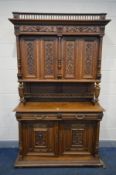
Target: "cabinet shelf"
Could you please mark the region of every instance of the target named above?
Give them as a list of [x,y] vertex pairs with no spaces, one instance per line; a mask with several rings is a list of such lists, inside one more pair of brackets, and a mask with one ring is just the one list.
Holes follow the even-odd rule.
[[41,111],[48,112],[75,112],[73,111],[78,112],[103,112],[104,110],[98,103],[94,105],[90,102],[51,102],[53,103],[49,102],[27,102],[24,106],[21,102],[14,110],[14,111],[19,112],[43,112]]

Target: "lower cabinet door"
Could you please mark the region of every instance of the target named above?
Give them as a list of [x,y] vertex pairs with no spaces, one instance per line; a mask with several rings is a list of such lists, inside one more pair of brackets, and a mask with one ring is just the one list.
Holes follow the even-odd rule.
[[22,142],[22,146],[23,150],[22,150],[24,157],[25,155],[28,156],[53,156],[57,155],[58,151],[58,127],[57,122],[53,121],[39,121],[34,122],[30,121],[31,122],[24,121],[26,122],[23,122],[21,127]]
[[91,121],[85,121],[87,122],[81,121],[62,121],[60,125],[59,142],[59,151],[60,155],[70,155],[74,156],[81,155],[81,156],[93,154],[95,149],[96,131],[96,123]]
[[60,156],[77,156],[94,155],[96,148],[98,134],[97,123],[96,121],[75,121],[69,120],[49,121],[45,120],[47,121],[22,121],[19,128],[20,130],[20,153],[23,157],[28,156],[34,157],[38,156],[43,157],[49,156],[53,157]]

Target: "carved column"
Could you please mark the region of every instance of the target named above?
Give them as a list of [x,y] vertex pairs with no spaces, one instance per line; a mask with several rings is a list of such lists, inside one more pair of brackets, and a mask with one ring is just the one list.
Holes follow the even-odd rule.
[[100,93],[100,88],[99,83],[101,82],[95,82],[94,87],[94,93],[93,102],[94,104],[98,102],[98,98]]
[[99,42],[99,50],[98,55],[97,68],[97,79],[99,79],[100,81],[101,77],[101,60],[102,48],[102,44],[103,36],[101,34]]
[[19,122],[19,158],[20,160],[23,159],[23,153],[22,140],[22,125],[20,120]]
[[96,82],[95,87],[95,96],[96,101],[97,103],[98,99],[100,93],[100,89],[99,82]]
[[24,96],[24,87],[23,82],[19,82],[19,87],[18,87],[20,99],[21,102],[24,103],[26,102]]
[[62,78],[62,64],[61,51],[61,36],[59,34],[58,39],[58,56],[57,65],[58,73],[57,78],[60,79]]
[[95,137],[95,142],[93,150],[93,154],[95,157],[99,157],[98,153],[99,143],[99,132],[100,122],[98,121],[97,120],[96,125],[94,129],[94,134],[95,132],[94,139]]
[[17,48],[17,56],[18,70],[18,74],[17,75],[18,79],[21,79],[22,78],[21,69],[21,63],[20,50],[19,38],[20,37],[16,36]]
[[96,141],[95,147],[94,154],[97,158],[99,155],[99,151],[98,153],[99,149],[99,137],[100,123],[101,119],[102,121],[103,113],[100,113],[98,117],[98,121],[96,122],[95,133],[95,143]]

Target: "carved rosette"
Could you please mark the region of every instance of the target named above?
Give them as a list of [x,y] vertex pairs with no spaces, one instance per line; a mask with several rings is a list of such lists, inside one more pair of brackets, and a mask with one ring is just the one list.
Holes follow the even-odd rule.
[[44,148],[47,144],[47,132],[45,131],[36,131],[35,134],[35,145],[39,147],[44,146]]

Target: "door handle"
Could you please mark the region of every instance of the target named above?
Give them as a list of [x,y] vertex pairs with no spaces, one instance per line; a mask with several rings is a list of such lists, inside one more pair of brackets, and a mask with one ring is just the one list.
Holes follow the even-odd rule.
[[45,118],[47,116],[42,115],[44,116],[38,115],[34,115],[35,120],[41,120]]
[[78,114],[74,117],[76,117],[76,119],[81,120],[85,118],[85,115],[83,114]]

